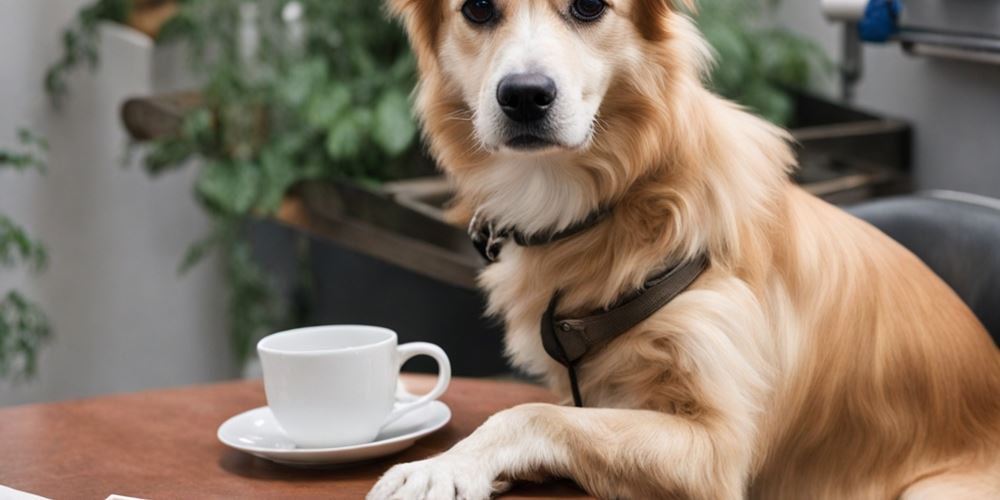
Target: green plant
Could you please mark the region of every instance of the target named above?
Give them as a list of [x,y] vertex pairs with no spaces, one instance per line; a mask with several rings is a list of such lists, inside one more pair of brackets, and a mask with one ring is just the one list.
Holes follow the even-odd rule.
[[[43,310],[17,290],[6,290],[0,299],[0,377],[13,376],[17,378],[31,377],[36,373],[38,353],[43,343],[49,338],[51,327]],[[0,213],[0,268],[10,269],[19,266],[26,266],[30,272],[41,272],[46,266],[49,259],[44,245],[31,237],[27,231],[8,217]],[[19,141],[22,149],[18,151],[0,150],[0,171],[7,169],[21,172],[31,170],[43,173],[46,166],[42,158],[47,149],[46,142],[26,130],[20,130]]]
[[[180,10],[161,30],[158,43],[184,42],[194,71],[204,76],[203,108],[187,116],[178,134],[155,141],[147,151],[144,164],[153,176],[196,161],[200,172],[195,187],[196,198],[216,222],[212,233],[191,247],[180,268],[187,270],[214,249],[220,251],[230,292],[228,305],[231,333],[237,355],[244,359],[256,338],[294,320],[292,307],[275,294],[268,275],[254,263],[246,237],[252,218],[275,213],[289,188],[302,180],[343,178],[369,185],[404,175],[423,162],[416,143],[417,130],[407,98],[414,81],[415,63],[403,34],[385,19],[380,2],[312,0],[179,0]],[[124,21],[137,0],[100,0],[84,10],[64,36],[65,55],[50,71],[45,85],[54,99],[65,93],[65,74],[82,60],[96,64],[96,26],[100,20]],[[298,20],[282,21],[295,7],[303,13]],[[255,35],[248,44],[246,34],[250,29]]]
[[[415,63],[403,34],[384,18],[380,2],[333,2],[326,0],[301,0],[292,7],[288,1],[190,0],[183,3],[177,16],[161,31],[162,41],[183,40],[187,45],[195,71],[206,77],[202,90],[203,108],[187,116],[178,134],[155,142],[144,159],[148,170],[155,175],[198,159],[200,174],[195,186],[196,197],[216,221],[214,232],[191,248],[183,267],[188,268],[213,249],[221,250],[230,291],[229,304],[231,334],[238,357],[250,355],[254,339],[294,321],[292,305],[276,296],[267,274],[256,265],[245,237],[251,219],[275,213],[290,187],[303,180],[340,178],[371,185],[404,175],[421,161],[408,97],[414,81]],[[290,8],[302,8],[300,20],[282,21]],[[243,36],[249,28],[257,34],[249,48]]]
[[698,0],[697,23],[716,53],[717,61],[712,71],[709,83],[718,93],[747,107],[767,119],[780,125],[786,125],[792,116],[793,104],[787,88],[808,88],[817,72],[830,71],[831,66],[822,49],[812,41],[771,25],[775,9],[781,0]]

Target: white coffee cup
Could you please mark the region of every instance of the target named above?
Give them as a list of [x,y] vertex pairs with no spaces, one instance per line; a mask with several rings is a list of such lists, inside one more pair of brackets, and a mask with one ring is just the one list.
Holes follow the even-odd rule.
[[[451,371],[449,359],[441,347],[421,342],[398,345],[397,334],[390,329],[368,326],[345,325],[304,328],[273,334],[261,340],[257,347],[261,362],[268,405],[280,425],[292,441],[303,448],[332,448],[373,442],[384,426],[440,397],[448,387]],[[396,391],[400,368],[405,361],[417,355],[426,355],[435,359],[439,367],[438,381],[431,391],[413,401],[397,402]]]

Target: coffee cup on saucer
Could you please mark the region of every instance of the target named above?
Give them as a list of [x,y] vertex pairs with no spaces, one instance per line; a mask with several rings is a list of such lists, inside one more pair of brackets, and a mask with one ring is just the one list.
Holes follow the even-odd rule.
[[[418,342],[399,345],[395,331],[375,326],[344,325],[303,328],[277,333],[264,338],[258,344],[268,405],[279,425],[297,446],[305,448],[329,448],[371,443],[383,428],[401,417],[434,401],[447,390],[451,374],[450,362],[444,351],[434,344]],[[397,386],[400,368],[408,359],[421,355],[430,356],[437,361],[439,372],[435,387],[428,393],[413,400],[397,400]]]

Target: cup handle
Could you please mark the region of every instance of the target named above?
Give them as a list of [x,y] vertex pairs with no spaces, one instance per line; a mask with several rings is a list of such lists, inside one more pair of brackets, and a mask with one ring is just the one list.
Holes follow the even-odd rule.
[[419,355],[425,355],[434,358],[438,365],[438,376],[436,385],[431,391],[412,402],[397,402],[383,424],[383,427],[393,422],[408,413],[422,407],[439,398],[447,390],[451,376],[451,368],[449,358],[441,348],[433,344],[422,342],[415,342],[402,345],[397,348],[400,358],[400,368],[408,360]]

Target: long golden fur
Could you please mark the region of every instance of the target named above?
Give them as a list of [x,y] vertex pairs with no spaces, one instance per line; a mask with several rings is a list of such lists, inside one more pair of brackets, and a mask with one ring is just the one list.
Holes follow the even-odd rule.
[[[583,147],[555,154],[530,166],[531,185],[504,177],[493,150],[478,143],[468,89],[481,85],[473,60],[489,61],[510,35],[502,26],[486,34],[465,27],[456,0],[390,0],[390,11],[405,21],[422,73],[415,104],[432,151],[459,190],[455,216],[465,221],[476,208],[495,205],[501,210],[571,213],[575,217],[604,203],[615,206],[611,219],[576,237],[544,247],[506,246],[499,262],[482,273],[481,284],[488,291],[491,312],[505,319],[507,351],[514,364],[538,375],[568,400],[566,371],[546,355],[539,340],[539,319],[555,290],[563,290],[561,315],[579,314],[607,305],[663,267],[707,251],[712,266],[689,290],[633,330],[586,360],[579,370],[587,408],[529,404],[497,414],[466,440],[441,456],[391,469],[371,493],[370,498],[486,498],[514,480],[568,477],[600,498],[853,499],[1000,498],[1000,354],[979,322],[955,294],[913,255],[872,227],[796,188],[787,177],[795,162],[785,133],[704,89],[703,80],[710,53],[688,17],[664,0],[613,0],[606,25],[591,32],[564,30],[561,44],[584,44],[593,58],[615,58],[590,141]],[[533,19],[566,9],[569,0],[498,0],[508,19],[529,9]],[[520,224],[540,218],[563,228],[574,219],[528,212]]]

